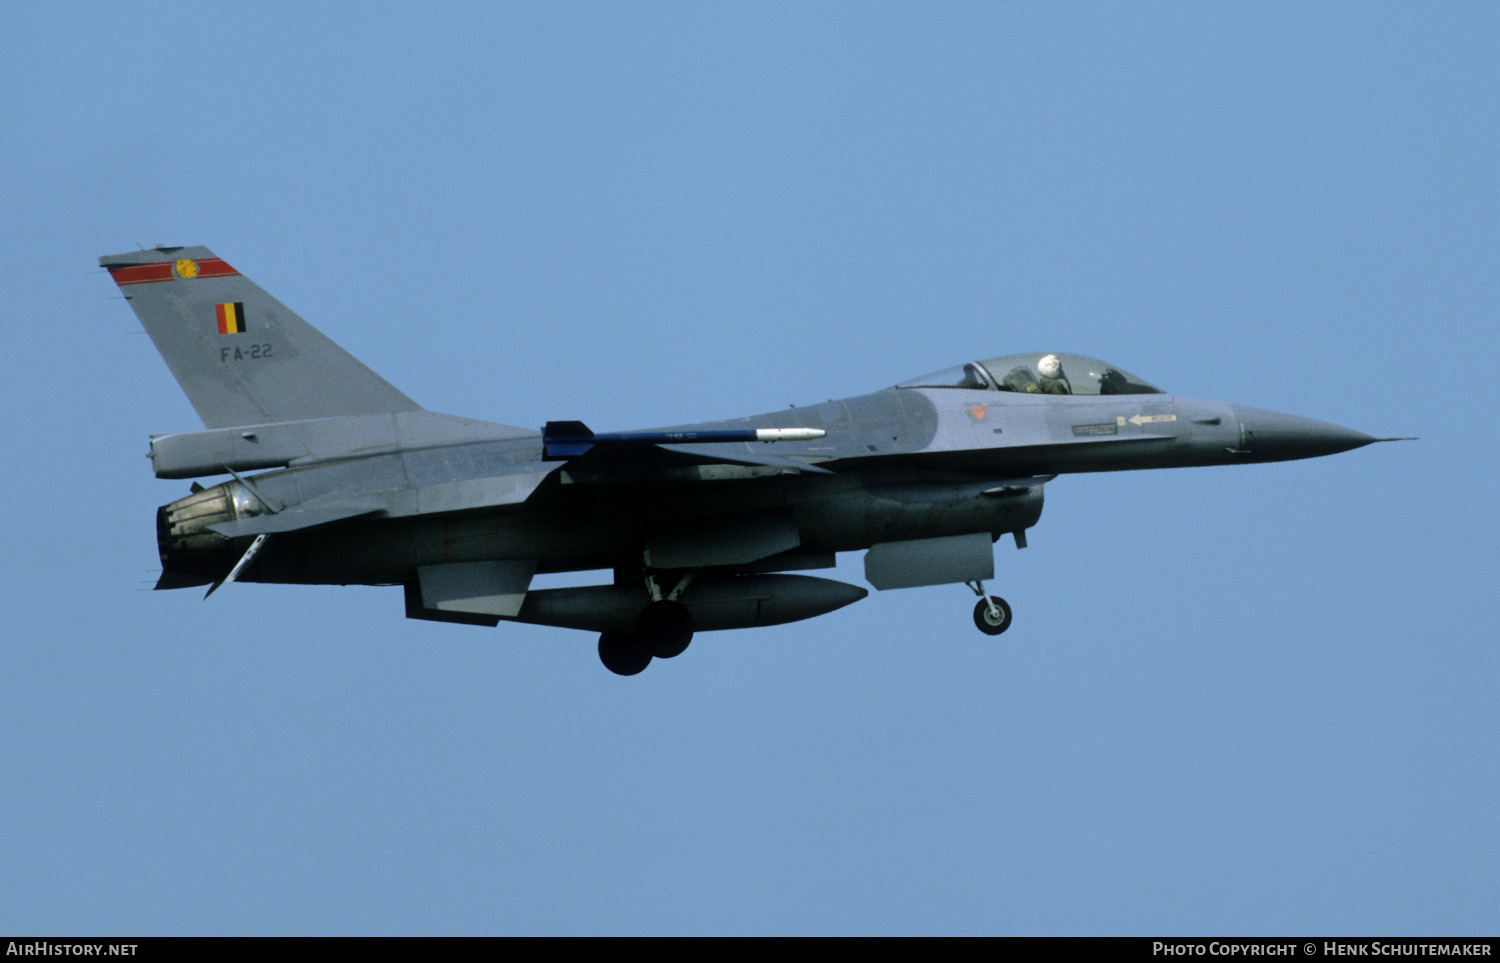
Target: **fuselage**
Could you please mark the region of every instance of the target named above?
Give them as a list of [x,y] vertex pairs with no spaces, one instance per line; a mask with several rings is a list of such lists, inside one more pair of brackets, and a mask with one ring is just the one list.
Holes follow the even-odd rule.
[[[160,590],[209,584],[208,594],[236,581],[401,584],[408,618],[493,626],[505,620],[597,631],[601,662],[624,676],[682,653],[696,631],[747,628],[815,617],[866,597],[864,587],[795,572],[832,567],[839,552],[864,551],[865,580],[877,590],[966,583],[979,597],[973,616],[977,629],[995,636],[1011,626],[1010,606],[982,586],[995,575],[993,542],[1009,533],[1020,548],[1042,512],[1044,485],[1058,474],[1271,461],[1331,454],[1376,440],[1337,426],[1249,407],[1176,397],[1108,362],[1062,352],[1015,354],[970,362],[866,395],[738,419],[654,430],[597,433],[579,421],[550,421],[542,431],[430,412],[203,246],[137,250],[99,258],[203,422],[204,430],[152,436],[150,462],[158,478],[234,477],[159,508]],[[531,587],[536,573],[612,569],[602,584],[565,588]]]
[[[815,428],[827,433],[822,439],[790,443],[667,446],[683,465],[657,465],[635,480],[628,464],[604,467],[544,460],[540,436],[393,452],[269,472],[252,478],[259,499],[236,480],[163,507],[159,528],[164,567],[197,585],[211,581],[243,546],[205,528],[212,521],[263,513],[263,500],[282,507],[345,500],[380,506],[369,515],[285,536],[244,578],[248,581],[352,584],[401,584],[421,566],[502,558],[538,559],[537,572],[624,568],[637,564],[651,533],[721,523],[730,504],[732,516],[781,519],[795,535],[795,553],[816,565],[831,564],[831,555],[880,543],[975,533],[1022,533],[1041,516],[1043,475],[1247,463],[1309,457],[1355,448],[1375,439],[1335,425],[1240,405],[1161,394],[1059,395],[922,386],[892,388],[862,396],[749,417],[662,430],[716,430],[749,426]],[[525,499],[488,507],[450,499],[453,491],[486,491],[515,477],[541,478]],[[786,466],[756,464],[752,459],[772,448]],[[717,460],[709,465],[692,464],[695,454]],[[722,463],[741,454],[745,465]],[[799,473],[798,463],[822,470]]]

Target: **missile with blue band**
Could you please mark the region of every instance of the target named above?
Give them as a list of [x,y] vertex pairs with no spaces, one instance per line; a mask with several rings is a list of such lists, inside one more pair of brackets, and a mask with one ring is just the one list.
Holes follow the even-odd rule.
[[809,428],[775,428],[628,432],[596,434],[579,421],[547,422],[543,432],[544,460],[560,460],[580,456],[597,445],[639,445],[806,441],[820,439],[826,435],[825,430]]

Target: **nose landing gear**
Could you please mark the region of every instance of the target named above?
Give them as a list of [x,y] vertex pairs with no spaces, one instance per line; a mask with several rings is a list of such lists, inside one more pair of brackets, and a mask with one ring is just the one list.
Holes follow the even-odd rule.
[[997,636],[1006,631],[1012,623],[1012,612],[1010,606],[1003,598],[989,595],[985,590],[982,582],[965,582],[980,598],[974,609],[973,617],[976,627],[986,635]]

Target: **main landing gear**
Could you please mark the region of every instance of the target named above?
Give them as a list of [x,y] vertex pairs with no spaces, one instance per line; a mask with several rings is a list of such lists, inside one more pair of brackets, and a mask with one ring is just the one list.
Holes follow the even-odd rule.
[[650,600],[637,618],[635,632],[630,634],[602,633],[598,645],[599,657],[607,669],[619,675],[635,675],[644,670],[654,658],[670,659],[682,654],[693,640],[694,626],[691,612],[677,599],[691,581],[694,573],[684,574],[673,589],[664,596],[657,583],[655,573],[648,567],[644,578]]
[[638,618],[635,632],[630,634],[602,633],[598,645],[599,657],[606,668],[619,675],[634,675],[644,670],[654,658],[670,659],[679,655],[687,649],[693,637],[693,621],[690,612],[681,603],[664,599],[649,603]]
[[976,627],[985,634],[995,636],[1002,634],[1010,627],[1012,620],[1012,612],[1008,603],[1002,598],[990,595],[984,590],[983,582],[965,582],[980,598],[974,609],[973,617]]
[[614,633],[602,633],[599,639],[598,651],[601,662],[613,673],[624,676],[637,674],[645,669],[654,657],[637,636]]

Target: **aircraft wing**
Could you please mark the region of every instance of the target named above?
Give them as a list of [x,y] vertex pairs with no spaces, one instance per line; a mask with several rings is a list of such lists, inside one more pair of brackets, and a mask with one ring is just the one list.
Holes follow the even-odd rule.
[[756,452],[737,446],[716,446],[711,449],[707,446],[691,445],[660,445],[661,450],[691,459],[694,463],[703,464],[723,463],[737,465],[774,467],[799,473],[834,474],[830,470],[811,463],[773,454]]
[[705,451],[694,446],[662,445],[638,446],[599,446],[582,455],[565,461],[556,475],[561,484],[673,484],[736,480],[808,473],[831,474],[828,469],[775,455],[737,451]]
[[813,440],[825,434],[821,429],[789,428],[759,429],[696,429],[595,434],[580,422],[548,422],[543,434],[544,460],[565,460],[570,474],[616,475],[634,481],[648,480],[655,474],[676,479],[692,475],[674,470],[717,466],[774,469],[770,472],[698,472],[699,477],[747,477],[758,474],[812,473],[831,474],[830,470],[802,460],[755,449],[752,443]]

